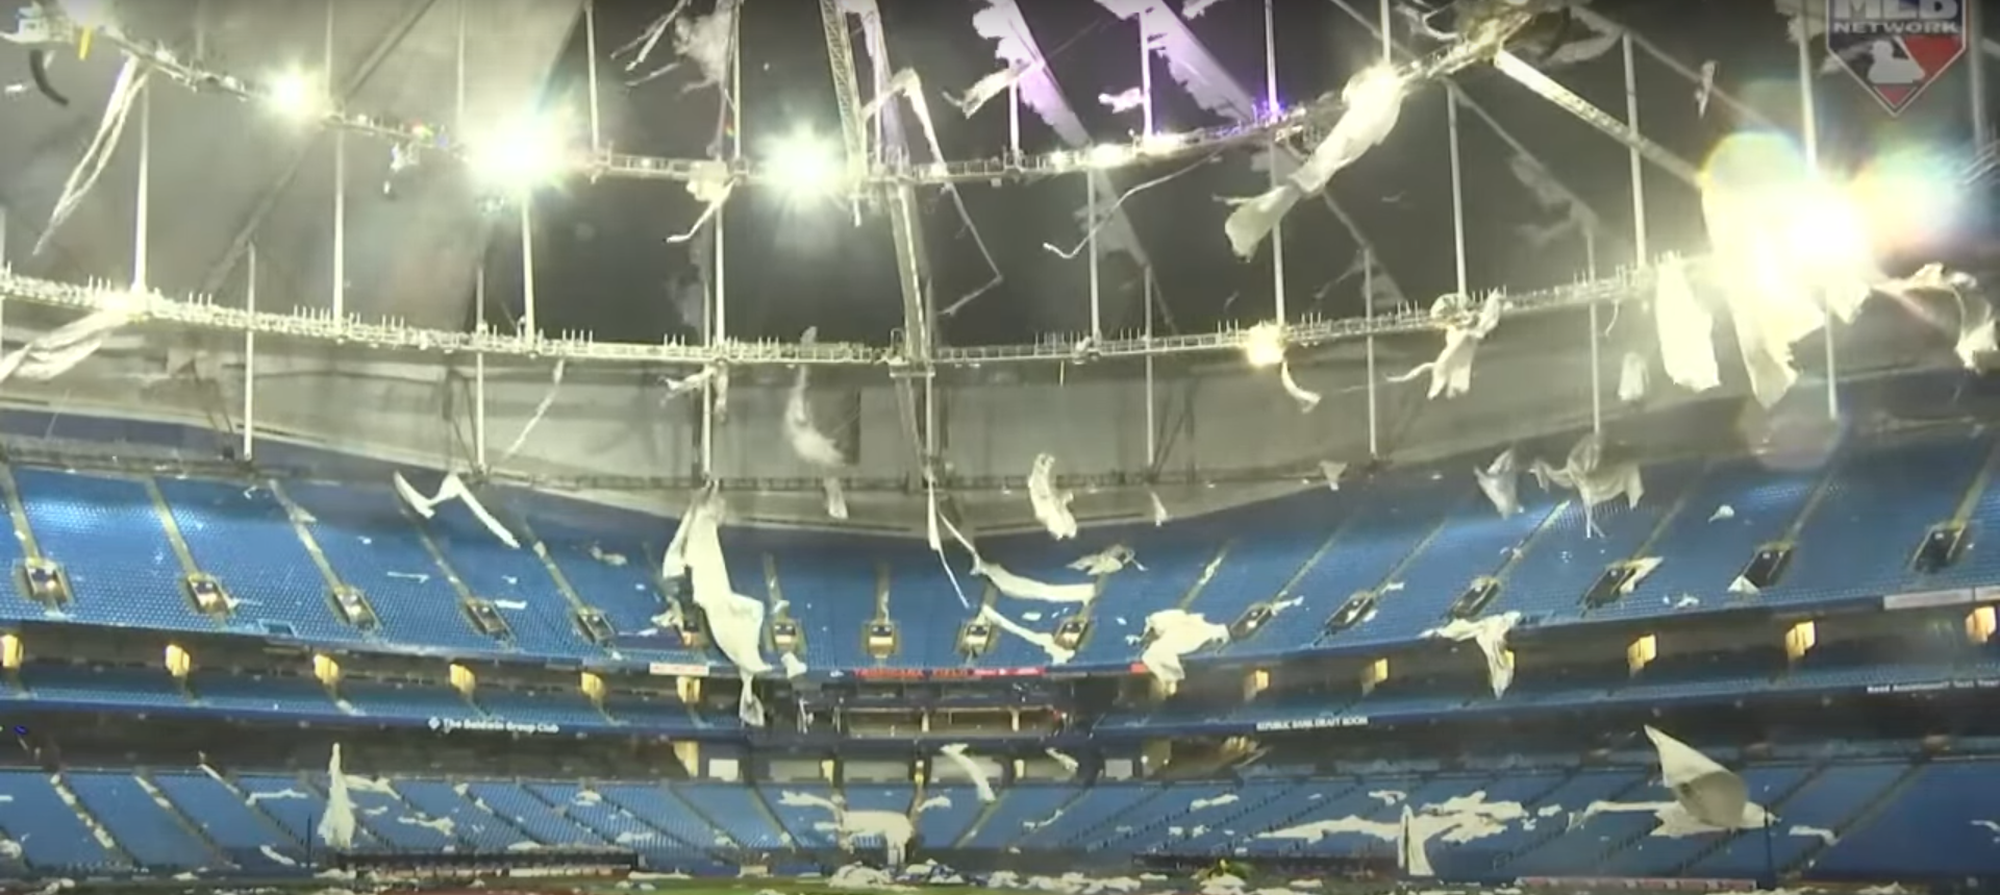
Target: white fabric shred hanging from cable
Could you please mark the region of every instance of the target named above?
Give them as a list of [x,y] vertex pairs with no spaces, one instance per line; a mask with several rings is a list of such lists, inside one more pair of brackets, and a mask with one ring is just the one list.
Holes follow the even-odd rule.
[[[940,533],[940,523],[949,526],[950,522],[941,515],[933,476],[926,472],[926,543],[937,557],[962,607],[970,609],[972,605],[945,552]],[[972,551],[968,543],[967,550],[976,557],[976,551]]]
[[697,492],[690,500],[689,504],[680,516],[674,533],[662,557],[661,578],[671,581],[679,579],[688,572],[686,547],[697,509],[706,499],[706,492]]
[[1300,198],[1321,192],[1334,175],[1386,139],[1398,121],[1407,86],[1403,76],[1387,68],[1368,68],[1350,80],[1342,92],[1346,111],[1301,167],[1281,185],[1258,197],[1240,202],[1225,224],[1225,232],[1237,257],[1247,259],[1255,255],[1257,247]]
[[[946,162],[920,75],[912,69],[902,69],[893,75],[882,93],[872,98],[863,111],[863,120],[870,120],[896,98],[901,97],[908,105],[917,119],[932,162],[941,164]],[[974,243],[988,269],[990,277],[986,282],[950,304],[948,308],[955,309],[1000,285],[1004,277],[983,236],[955,185],[947,184],[943,190],[950,199],[963,227]]]
[[322,817],[316,831],[321,841],[331,848],[345,850],[352,846],[357,823],[355,812],[342,762],[341,745],[335,742],[332,747],[328,768],[327,796]]
[[1617,392],[1617,399],[1622,402],[1634,402],[1643,399],[1648,392],[1650,369],[1649,359],[1644,355],[1635,351],[1628,351],[1623,354]]
[[1200,17],[1212,7],[1223,1],[1221,0],[1187,0],[1180,11],[1183,17],[1190,20]]
[[736,36],[736,21],[739,9],[739,0],[717,0],[714,11],[709,14],[691,16],[674,21],[675,47],[678,55],[695,63],[702,76],[701,80],[685,87],[683,93],[709,87],[722,87],[730,83]]
[[[838,445],[816,427],[807,395],[811,367],[801,364],[798,370],[788,396],[783,422],[784,435],[797,457],[814,466],[824,468],[838,468],[846,465],[846,459]],[[816,327],[808,327],[800,337],[800,344],[811,345],[816,341]]]
[[481,525],[510,548],[519,549],[520,544],[515,535],[490,512],[455,472],[446,475],[434,495],[426,496],[417,491],[398,470],[393,476],[393,486],[413,512],[425,519],[434,518],[436,506],[454,500],[459,500]]
[[765,713],[753,686],[755,675],[771,670],[771,665],[761,654],[765,609],[760,601],[734,592],[719,539],[720,515],[719,499],[710,491],[699,496],[683,518],[668,551],[665,571],[676,572],[664,577],[677,578],[681,572],[688,575],[693,601],[704,612],[714,644],[737,669],[742,683],[739,699],[739,715],[746,725],[763,726]]
[[829,518],[839,521],[849,520],[849,510],[842,480],[837,477],[828,476],[821,480],[826,512]]
[[1055,456],[1041,452],[1033,462],[1027,483],[1033,514],[1055,540],[1074,539],[1078,530],[1078,525],[1069,508],[1074,496],[1070,491],[1057,489],[1054,476]]
[[1444,346],[1435,360],[1422,364],[1399,376],[1388,378],[1389,383],[1405,383],[1426,374],[1430,376],[1429,398],[1454,398],[1469,392],[1473,366],[1478,344],[1497,327],[1506,302],[1502,293],[1495,291],[1487,294],[1476,310],[1468,307],[1469,301],[1464,295],[1452,294],[1440,297],[1431,308],[1431,318],[1445,322]]
[[1142,44],[1163,54],[1168,60],[1167,73],[1203,111],[1229,119],[1243,120],[1257,113],[1252,104],[1233,94],[1235,90],[1230,75],[1224,71],[1209,70],[1210,55],[1189,30],[1175,27],[1179,18],[1170,11],[1161,8],[1161,0],[1097,0],[1099,5],[1121,19],[1136,21],[1140,27]]
[[1172,518],[1166,506],[1157,493],[1148,491],[1148,496],[1151,507],[1153,524],[1157,527],[1161,527]]
[[1285,391],[1299,406],[1301,413],[1311,413],[1321,402],[1323,397],[1319,393],[1305,389],[1299,385],[1291,373],[1288,360],[1279,364],[1279,374],[1280,382]]
[[1584,25],[1590,33],[1565,43],[1552,51],[1542,60],[1544,68],[1558,68],[1598,59],[1620,44],[1622,32],[1600,16],[1577,15],[1574,20]]
[[559,358],[554,368],[549,385],[527,422],[502,454],[499,464],[503,466],[512,460],[525,445],[529,437],[550,411],[560,392],[566,371],[567,358]]
[[990,100],[1006,92],[1017,83],[1029,66],[1024,64],[1013,64],[984,76],[964,92],[955,96],[947,94],[946,98],[968,118],[972,117]]
[[712,367],[715,373],[710,377],[714,422],[718,424],[727,423],[729,414],[729,397],[731,378],[729,368],[721,363]]
[[1699,71],[1699,80],[1695,96],[1697,107],[1698,117],[1704,117],[1711,101],[1715,85],[1718,63],[1712,60],[1702,62]]
[[704,210],[694,223],[683,232],[666,237],[669,243],[684,243],[694,239],[724,206],[732,194],[736,181],[727,163],[719,160],[701,160],[693,165],[685,186],[690,195],[704,205]]
[[1539,460],[1530,468],[1545,489],[1552,485],[1577,490],[1586,522],[1585,537],[1603,535],[1596,527],[1593,512],[1595,507],[1621,495],[1626,497],[1628,508],[1635,508],[1644,496],[1643,476],[1637,463],[1627,462],[1604,466],[1602,460],[1602,441],[1600,435],[1591,432],[1579,440],[1569,454],[1563,467],[1557,468]]
[[1153,613],[1146,619],[1144,636],[1150,638],[1140,655],[1141,664],[1159,681],[1166,684],[1176,684],[1186,678],[1182,657],[1208,646],[1230,642],[1230,633],[1226,626],[1208,621],[1201,613],[1191,613],[1181,609],[1166,609]]
[[1329,490],[1336,492],[1340,490],[1340,482],[1348,468],[1349,464],[1345,462],[1329,460],[1319,461],[1318,467]]
[[151,69],[134,57],[128,56],[121,67],[97,129],[85,152],[67,178],[45,228],[34,246],[34,253],[39,254],[46,249],[53,236],[75,211],[108,167],[120,142],[135,101],[145,91]]
[[961,771],[973,785],[981,803],[993,803],[997,798],[986,768],[980,765],[978,761],[966,754],[968,743],[955,743],[942,746],[939,753]]
[[1065,664],[1074,658],[1075,652],[1060,645],[1051,634],[1034,631],[1009,618],[990,606],[981,606],[979,617],[986,620],[997,627],[1042,649],[1052,664]]
[[1518,496],[1518,481],[1520,473],[1517,451],[1510,447],[1499,455],[1484,468],[1474,468],[1477,485],[1503,519],[1523,512]]
[[[945,514],[937,513],[934,517],[946,533],[968,553],[972,563],[971,574],[988,579],[1001,594],[1014,598],[1057,603],[1087,603],[1096,597],[1095,583],[1085,583],[1058,585],[1046,583],[1015,574],[996,563],[990,563],[983,558],[973,542]],[[932,547],[942,555],[942,545],[940,540]]]
[[140,301],[135,297],[128,301],[94,312],[31,340],[20,348],[0,358],[0,382],[16,379],[38,382],[49,381],[73,369],[101,349],[118,329],[141,318]]
[[1714,317],[1694,294],[1686,273],[1684,261],[1677,255],[1668,254],[1657,264],[1657,282],[1653,308],[1663,366],[1670,380],[1697,393],[1704,392],[1720,385],[1720,375],[1713,339]]
[[1475,620],[1455,619],[1445,625],[1427,630],[1420,636],[1458,641],[1472,640],[1485,656],[1491,689],[1495,698],[1502,697],[1514,679],[1514,660],[1507,646],[1508,633],[1521,621],[1521,612],[1511,611],[1499,615],[1480,618]]

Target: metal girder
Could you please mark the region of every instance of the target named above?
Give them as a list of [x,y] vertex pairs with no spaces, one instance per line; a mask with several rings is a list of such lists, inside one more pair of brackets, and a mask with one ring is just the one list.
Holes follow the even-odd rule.
[[866,128],[862,116],[858,79],[845,12],[840,7],[839,0],[819,0],[820,11],[842,133],[843,144],[850,173],[858,175],[864,172],[867,161]]
[[[314,141],[308,141],[298,148],[282,174],[259,194],[248,215],[237,229],[224,253],[206,272],[196,294],[216,294],[249,247],[259,227],[277,205],[284,192],[303,170]],[[344,107],[436,4],[436,0],[416,0],[340,86],[333,99]]]

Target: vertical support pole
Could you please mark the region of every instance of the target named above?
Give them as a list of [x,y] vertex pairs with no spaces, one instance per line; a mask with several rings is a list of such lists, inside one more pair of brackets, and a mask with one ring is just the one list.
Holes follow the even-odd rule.
[[453,128],[456,132],[455,139],[462,139],[466,128],[467,82],[466,70],[467,44],[466,33],[468,4],[474,0],[460,0],[456,5],[454,112]]
[[1088,255],[1090,334],[1093,345],[1101,343],[1103,336],[1102,323],[1099,245],[1097,236],[1098,202],[1097,173],[1089,172],[1085,176],[1087,198],[1086,211],[1086,251]]
[[1369,453],[1372,459],[1379,456],[1376,340],[1373,331],[1375,295],[1374,277],[1375,261],[1371,250],[1363,247],[1363,285],[1364,321],[1369,334],[1365,340],[1367,425]]
[[1969,2],[1966,8],[1968,31],[1968,66],[1970,111],[1976,152],[1993,139],[1986,102],[1987,94],[1987,63],[1984,44],[1986,15],[1980,2]]
[[[712,294],[708,307],[706,340],[713,363],[727,337],[727,272],[726,233],[727,207],[719,207],[713,217]],[[743,141],[742,118],[740,34],[741,19],[738,15],[730,41],[731,67],[725,98],[732,144],[726,150],[732,162],[741,159]],[[715,403],[715,377],[709,377],[703,388],[701,455],[701,473],[711,483],[716,475]]]
[[593,0],[584,0],[584,15],[586,34],[588,107],[591,152],[594,159],[602,153],[601,112],[598,64],[597,34]]
[[[487,443],[486,354],[483,350],[475,353],[473,412],[474,424],[473,439],[474,467],[482,473],[487,470]],[[475,273],[475,324],[478,332],[483,335],[487,328],[485,319],[486,299],[486,267],[484,255]]]
[[[244,332],[243,355],[244,379],[241,418],[241,434],[240,457],[244,462],[253,459],[255,447],[256,330],[254,324]],[[257,246],[253,241],[247,248],[245,306],[246,313],[253,319],[257,309],[259,271]]]
[[1148,266],[1144,272],[1144,340],[1148,350],[1143,357],[1144,368],[1145,436],[1147,467],[1149,474],[1157,468],[1157,431],[1155,385],[1155,358],[1150,349],[1152,345],[1154,310],[1153,306],[1155,283],[1152,267]]
[[[1275,13],[1273,0],[1264,0],[1264,38],[1266,105],[1266,114],[1274,116],[1278,113],[1280,103],[1275,42]],[[1285,257],[1283,225],[1281,221],[1273,225],[1271,234],[1274,319],[1281,327],[1288,322]],[[1266,147],[1270,155],[1269,173],[1271,187],[1278,187],[1280,179],[1277,157],[1280,150],[1275,139]]]
[[1141,9],[1138,17],[1139,27],[1139,37],[1141,88],[1143,102],[1141,139],[1153,136],[1155,132],[1155,112],[1153,98],[1153,54],[1149,36],[1147,19],[1153,6],[1149,5]]
[[193,61],[199,67],[207,62],[207,34],[209,18],[209,0],[196,0],[193,27],[193,40],[194,44]]
[[[1363,288],[1364,320],[1368,334],[1365,340],[1367,426],[1369,454],[1371,458],[1380,458],[1379,441],[1377,345],[1373,330],[1375,297],[1374,277],[1376,262],[1371,249],[1363,247]],[[1383,66],[1393,64],[1393,17],[1392,0],[1380,0],[1377,30],[1380,36]]]
[[[1812,60],[1808,41],[1796,41],[1796,53],[1802,117],[1802,143],[1808,176],[1816,182],[1821,173],[1819,158],[1817,111]],[[1822,334],[1825,354],[1826,402],[1829,419],[1839,419],[1838,380],[1833,316],[1827,313]],[[1816,290],[1815,299],[1820,297]]]
[[[1602,434],[1602,375],[1600,333],[1601,328],[1599,303],[1593,302],[1588,306],[1589,348],[1589,360],[1591,375],[1591,417],[1593,434]],[[1596,233],[1592,227],[1584,227],[1583,232],[1585,247],[1587,276],[1594,282],[1597,276]]]
[[[345,300],[346,280],[346,240],[347,166],[345,129],[336,127],[332,133],[332,150],[334,157],[333,212],[333,239],[331,263],[332,279],[331,306],[333,318],[344,325],[346,318]],[[334,0],[328,0],[325,21],[323,57],[324,61],[323,79],[327,89],[331,90],[335,81],[336,47],[335,43],[336,7]]]
[[1445,93],[1447,104],[1447,112],[1454,243],[1455,278],[1456,290],[1459,295],[1469,297],[1462,162],[1460,141],[1459,106],[1457,88],[1447,82]]
[[[1634,216],[1635,261],[1638,266],[1645,266],[1650,260],[1648,215],[1646,202],[1643,158],[1639,149],[1634,146],[1629,149],[1629,166]],[[1639,133],[1641,125],[1637,87],[1633,35],[1627,30],[1622,39],[1627,122],[1633,133]]]
[[524,307],[520,335],[532,341],[539,341],[540,335],[537,319],[537,301],[533,231],[533,189],[524,189],[517,199],[519,218]]
[[150,250],[149,245],[151,192],[152,106],[150,85],[143,85],[139,88],[140,124],[132,277],[132,290],[141,293],[148,288]]
[[1010,82],[1007,89],[1009,112],[1009,148],[1011,156],[1017,160],[1022,156],[1021,135],[1020,98],[1017,75],[1015,81]]

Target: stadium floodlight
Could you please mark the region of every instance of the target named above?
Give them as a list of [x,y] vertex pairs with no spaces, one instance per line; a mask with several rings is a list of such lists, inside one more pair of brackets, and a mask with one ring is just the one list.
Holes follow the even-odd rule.
[[763,166],[769,180],[793,198],[810,198],[824,196],[834,192],[843,176],[835,145],[808,130],[801,129],[774,144]]
[[1132,159],[1133,153],[1129,146],[1118,144],[1101,144],[1090,149],[1086,155],[1089,165],[1098,168],[1114,168],[1124,165]]
[[306,121],[325,115],[331,104],[318,79],[303,71],[293,70],[281,74],[272,80],[263,97],[273,111],[282,117],[295,121]]
[[1241,342],[1246,361],[1253,367],[1266,368],[1278,365],[1285,360],[1285,343],[1283,327],[1273,322],[1264,322],[1245,330]]
[[567,172],[571,161],[569,131],[561,117],[525,116],[491,130],[483,137],[470,142],[466,162],[477,181],[488,189],[509,194],[527,193],[558,180]]

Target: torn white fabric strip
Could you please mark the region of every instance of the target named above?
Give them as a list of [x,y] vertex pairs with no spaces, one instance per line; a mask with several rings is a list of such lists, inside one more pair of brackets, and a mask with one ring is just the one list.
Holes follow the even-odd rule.
[[1161,527],[1172,518],[1166,506],[1156,492],[1147,492],[1150,503],[1153,523],[1156,527]]
[[1386,380],[1391,383],[1405,383],[1427,374],[1430,380],[1428,399],[1454,398],[1469,392],[1477,347],[1498,326],[1505,303],[1504,294],[1494,291],[1483,298],[1475,311],[1467,297],[1454,294],[1443,296],[1433,303],[1431,316],[1445,324],[1444,346],[1435,360],[1419,365],[1406,373]]
[[1002,594],[1014,598],[1046,602],[1079,604],[1091,602],[1097,596],[1095,583],[1050,584],[1027,578],[1013,573],[996,563],[977,560],[972,573],[988,579]]
[[840,521],[849,520],[849,512],[842,480],[837,477],[826,477],[821,480],[826,512],[829,518]]
[[1340,490],[1340,483],[1350,464],[1341,461],[1323,460],[1318,465],[1328,489],[1336,492]]
[[548,414],[560,393],[566,370],[567,358],[559,358],[552,373],[550,384],[529,418],[501,456],[499,465],[504,466],[516,456],[526,443],[529,437]]
[[1201,614],[1178,609],[1166,609],[1151,614],[1146,620],[1144,636],[1148,639],[1140,655],[1141,664],[1158,680],[1165,684],[1176,684],[1186,678],[1182,657],[1211,645],[1227,643],[1230,639],[1229,629],[1221,624],[1210,622]]
[[1657,278],[1653,310],[1663,366],[1669,379],[1687,389],[1699,393],[1719,386],[1720,378],[1713,337],[1714,317],[1694,294],[1686,273],[1684,260],[1670,253],[1656,265]]
[[1622,402],[1632,402],[1642,400],[1647,394],[1649,382],[1649,361],[1643,354],[1636,352],[1627,352],[1622,356],[1620,376],[1617,389],[1617,399]]
[[1055,458],[1052,454],[1040,453],[1033,462],[1027,483],[1031,504],[1035,517],[1055,540],[1066,540],[1077,536],[1078,525],[1069,508],[1074,496],[1071,492],[1056,488],[1054,474]]
[[973,785],[980,801],[984,803],[993,803],[996,799],[996,795],[987,771],[980,763],[966,753],[969,744],[961,743],[955,743],[942,746],[939,753],[960,770]]
[[1361,71],[1343,89],[1342,99],[1346,107],[1340,119],[1295,173],[1283,184],[1255,200],[1239,205],[1225,224],[1225,232],[1238,258],[1253,257],[1258,246],[1300,197],[1320,193],[1333,176],[1387,138],[1397,123],[1407,87],[1404,77],[1393,69],[1378,67]]
[[1470,640],[1480,649],[1486,660],[1490,686],[1495,698],[1501,698],[1514,680],[1514,659],[1507,645],[1508,634],[1521,620],[1521,613],[1512,611],[1498,615],[1480,618],[1475,620],[1455,619],[1445,625],[1425,631],[1422,636],[1463,642]]
[[327,796],[322,816],[316,830],[321,841],[332,848],[345,849],[352,847],[357,820],[342,761],[340,743],[334,743],[328,765]]
[[1012,620],[990,606],[982,606],[979,616],[1005,631],[1026,641],[1042,649],[1052,664],[1065,664],[1075,657],[1074,651],[1064,647],[1057,642],[1052,634],[1034,631]]
[[499,540],[510,548],[519,549],[520,543],[514,534],[491,513],[455,472],[446,476],[437,494],[429,499],[433,507],[450,500],[459,500],[477,521]]
[[25,345],[0,359],[0,383],[13,379],[41,382],[48,381],[70,371],[101,349],[118,329],[137,320],[140,316],[134,307],[120,306],[99,310],[31,340]]
[[67,178],[49,219],[33,250],[36,255],[44,251],[56,232],[71,216],[107,169],[120,141],[135,102],[146,88],[151,69],[134,56],[127,56],[120,70],[92,141]]
[[1522,512],[1522,507],[1518,498],[1518,481],[1520,473],[1517,452],[1510,447],[1499,455],[1485,467],[1474,469],[1475,477],[1479,488],[1503,519]]
[[1315,409],[1322,401],[1321,394],[1301,387],[1291,373],[1288,360],[1279,364],[1280,382],[1285,391],[1298,405],[1302,413],[1308,413]]

